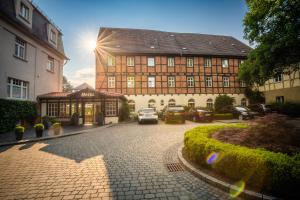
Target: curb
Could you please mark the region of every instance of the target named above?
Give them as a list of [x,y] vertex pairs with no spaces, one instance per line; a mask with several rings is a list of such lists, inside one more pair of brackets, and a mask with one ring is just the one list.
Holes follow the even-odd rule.
[[52,136],[48,136],[39,138],[35,138],[18,141],[15,141],[3,143],[0,143],[0,147],[4,146],[8,146],[15,145],[24,144],[32,142],[36,142],[46,140],[51,140],[53,139],[66,137],[71,136],[77,135],[90,132],[92,130],[101,128],[100,129],[108,128],[116,125],[112,124],[108,124],[110,125],[105,125],[101,127],[93,128],[80,131],[76,132],[77,131],[72,132],[62,135]]
[[[182,152],[184,145],[181,145],[178,150],[177,153],[180,162],[188,171],[205,182],[222,190],[228,193],[229,194],[231,188],[235,188],[235,186],[226,182],[222,181],[207,174],[198,169],[193,166],[183,157]],[[259,193],[252,191],[248,190],[244,190],[239,196],[246,199],[263,200],[261,199],[272,200],[276,200],[280,199],[280,198],[263,194],[264,193]]]

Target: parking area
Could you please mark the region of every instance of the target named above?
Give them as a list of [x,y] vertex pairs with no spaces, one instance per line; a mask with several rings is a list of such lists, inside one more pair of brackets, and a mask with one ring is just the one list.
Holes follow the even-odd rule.
[[230,199],[228,194],[200,180],[185,170],[173,172],[168,171],[167,164],[178,164],[177,153],[178,147],[182,144],[184,131],[203,124],[188,121],[184,124],[170,125],[161,121],[157,124],[148,124],[140,125],[136,122],[125,124],[120,124],[101,130],[97,128],[88,133],[62,138],[0,148],[0,199],[127,199]]

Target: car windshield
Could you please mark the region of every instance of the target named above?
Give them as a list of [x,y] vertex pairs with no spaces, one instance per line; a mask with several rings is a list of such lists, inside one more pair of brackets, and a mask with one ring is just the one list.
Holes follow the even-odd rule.
[[156,111],[152,108],[147,108],[149,109],[143,109],[139,112],[148,113],[152,113]]
[[235,106],[236,110],[243,112],[248,111],[246,108],[242,107],[236,107]]
[[168,110],[171,111],[183,111],[184,109],[184,107],[169,107]]

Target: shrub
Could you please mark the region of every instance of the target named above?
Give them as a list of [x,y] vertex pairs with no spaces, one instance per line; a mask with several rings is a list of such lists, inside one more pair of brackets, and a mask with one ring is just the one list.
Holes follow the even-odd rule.
[[40,131],[44,130],[44,125],[41,123],[37,123],[39,124],[35,124],[34,128],[36,129],[34,130]]
[[15,130],[14,128],[15,132],[20,133],[24,133],[25,129],[24,127],[20,125],[16,125]]
[[225,113],[221,114],[214,114],[214,119],[220,120],[229,119],[233,119],[233,114],[231,113]]
[[[261,149],[252,149],[227,143],[223,143],[217,140],[210,138],[211,134],[220,129],[229,127],[236,128],[247,128],[247,125],[243,124],[236,124],[232,125],[225,125],[203,126],[195,128],[186,132],[184,137],[185,151],[187,152],[187,156],[192,160],[201,165],[212,169],[218,173],[222,174],[229,178],[233,179],[234,181],[243,180],[249,185],[256,187],[260,187],[262,191],[268,190],[277,195],[299,195],[300,193],[297,188],[300,184],[300,154],[293,156],[289,156],[285,154],[272,152]],[[219,154],[217,161],[211,165],[206,164],[206,157],[213,152],[218,152]]]
[[5,132],[9,131],[13,129],[15,125],[19,120],[28,122],[32,124],[37,116],[36,102],[24,101],[12,100],[0,99],[0,111],[1,115],[0,122],[0,132]]
[[249,102],[250,104],[263,103],[265,102],[265,98],[263,92],[258,91],[257,89],[253,90],[251,88],[247,87],[244,92],[245,96],[249,99]]
[[78,113],[76,113],[76,112],[72,114],[71,120],[71,124],[74,125],[78,125],[79,116]]
[[218,95],[220,96],[216,97],[214,105],[215,107],[215,111],[220,112],[223,107],[233,105],[234,100],[233,98],[226,95]]
[[278,113],[287,115],[293,117],[300,117],[300,103],[287,102],[285,103],[275,103],[271,104],[272,109],[277,111]]

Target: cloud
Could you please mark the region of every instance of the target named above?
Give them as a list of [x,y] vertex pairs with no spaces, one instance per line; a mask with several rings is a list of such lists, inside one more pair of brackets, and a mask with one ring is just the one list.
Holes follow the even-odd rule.
[[75,87],[85,82],[89,84],[90,85],[95,88],[95,68],[83,68],[75,71],[73,76],[67,76],[68,79],[74,87]]

